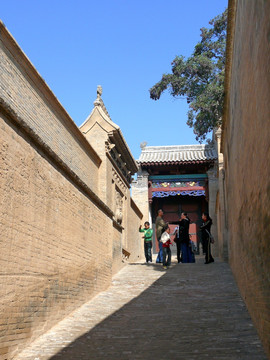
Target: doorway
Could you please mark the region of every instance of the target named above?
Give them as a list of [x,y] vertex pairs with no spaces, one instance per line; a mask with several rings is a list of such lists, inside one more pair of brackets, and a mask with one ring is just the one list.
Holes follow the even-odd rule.
[[[191,221],[189,232],[191,236],[191,239],[194,243],[197,249],[196,253],[198,254],[202,251],[201,240],[201,236],[199,228],[202,223],[202,213],[207,211],[208,205],[206,201],[204,196],[195,197],[191,196],[183,196],[170,196],[162,198],[153,198],[152,207],[152,218],[154,234],[155,234],[155,226],[154,226],[156,219],[158,210],[162,209],[164,213],[163,218],[165,222],[168,222],[171,230],[171,234],[173,233],[178,221],[179,221],[182,212],[186,212]],[[158,253],[158,243],[155,235],[154,237],[153,246],[153,253]],[[176,246],[172,246],[172,253],[176,253]]]

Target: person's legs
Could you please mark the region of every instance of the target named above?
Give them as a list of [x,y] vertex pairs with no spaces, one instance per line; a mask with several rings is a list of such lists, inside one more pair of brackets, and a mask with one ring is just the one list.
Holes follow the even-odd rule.
[[171,250],[169,246],[167,249],[167,261],[166,262],[167,266],[170,266],[171,264]]
[[202,239],[202,244],[203,254],[206,254],[207,248],[207,240],[206,239]]
[[148,261],[151,262],[152,262],[152,250],[151,252],[152,246],[152,242],[150,241],[148,242],[147,243],[147,251]]
[[205,259],[205,264],[209,264],[208,263],[214,262],[214,260],[211,254],[211,246],[210,239],[208,239],[207,242],[206,252]]
[[[208,264],[210,262],[209,259],[210,242],[209,240],[207,245],[206,243],[207,247],[206,245],[205,250],[205,264]],[[204,241],[206,242],[206,240]]]
[[181,245],[179,241],[178,240],[176,244],[177,248],[177,256],[178,264],[181,260],[180,254],[181,250]]
[[214,258],[212,257],[211,250],[211,243],[209,239],[209,257],[210,261],[209,259],[210,262],[214,262]]
[[186,243],[182,243],[181,245],[182,257],[182,261],[183,263],[187,263],[188,261],[187,246],[187,244]]
[[167,252],[167,248],[163,247],[163,266],[164,266],[168,265],[166,263]]
[[160,240],[159,242],[160,256],[160,261],[162,264],[163,260],[163,244]]
[[193,256],[192,249],[190,245],[189,244],[187,248],[188,262],[190,263],[195,262],[195,258]]
[[148,243],[144,242],[144,250],[146,262],[148,262],[148,249],[147,244]]
[[158,255],[156,261],[158,263],[162,263],[163,261],[163,245],[161,241],[159,239],[159,250]]

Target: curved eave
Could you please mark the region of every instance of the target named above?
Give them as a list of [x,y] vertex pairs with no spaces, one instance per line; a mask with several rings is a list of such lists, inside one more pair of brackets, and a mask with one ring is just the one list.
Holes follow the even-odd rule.
[[131,175],[133,175],[138,171],[138,167],[137,163],[133,157],[125,140],[119,127],[118,129],[111,131],[108,135],[111,141],[115,144],[118,149],[120,154],[121,154],[123,159],[126,163],[129,170],[131,171]]
[[145,166],[156,166],[173,165],[177,165],[181,166],[186,165],[205,164],[212,164],[218,159],[211,159],[207,160],[200,160],[182,161],[180,162],[176,161],[158,162],[141,162],[137,161],[138,165]]

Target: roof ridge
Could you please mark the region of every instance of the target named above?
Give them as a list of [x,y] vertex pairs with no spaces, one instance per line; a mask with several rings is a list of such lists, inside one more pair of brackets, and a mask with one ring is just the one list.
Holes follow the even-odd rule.
[[137,161],[139,163],[146,163],[181,162],[206,161],[213,160],[217,159],[217,150],[213,144],[193,144],[189,145],[177,145],[159,146],[155,146],[147,147],[143,148],[139,158]]
[[143,151],[150,149],[161,149],[165,148],[169,149],[178,148],[198,148],[213,147],[213,145],[209,144],[190,144],[188,145],[169,145],[151,146],[145,146],[143,149]]

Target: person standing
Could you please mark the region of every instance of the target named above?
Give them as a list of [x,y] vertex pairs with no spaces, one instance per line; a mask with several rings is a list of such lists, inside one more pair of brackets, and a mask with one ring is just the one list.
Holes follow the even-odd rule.
[[156,263],[162,263],[163,261],[163,249],[162,242],[160,241],[162,233],[164,232],[164,228],[166,227],[166,224],[163,219],[163,212],[160,208],[160,210],[158,210],[158,215],[156,219],[155,225],[156,229],[156,235],[158,242],[159,246],[159,250],[158,255],[156,261]]
[[175,235],[174,240],[175,244],[176,242],[177,254],[177,260],[179,264],[181,261],[181,245],[179,235],[179,226],[180,225],[176,226],[174,230],[173,235]]
[[138,231],[144,233],[143,239],[144,237],[144,247],[146,262],[152,262],[152,241],[153,231],[150,227],[150,224],[147,220],[144,224],[144,228],[143,229],[141,224]]
[[208,213],[203,213],[202,216],[203,223],[200,227],[202,236],[202,240],[205,245],[205,264],[208,264],[215,261],[211,254],[211,241],[210,236],[211,232],[212,220],[209,215]]
[[194,258],[193,260],[192,255],[190,244],[189,230],[190,220],[188,217],[187,213],[183,212],[181,215],[179,223],[179,240],[181,244],[182,259],[182,263],[189,263],[194,262]]
[[170,229],[168,225],[166,225],[166,226],[163,233],[162,233],[160,241],[161,241],[163,249],[163,268],[166,269],[171,265],[171,251],[170,247],[171,241],[169,233],[170,233]]

